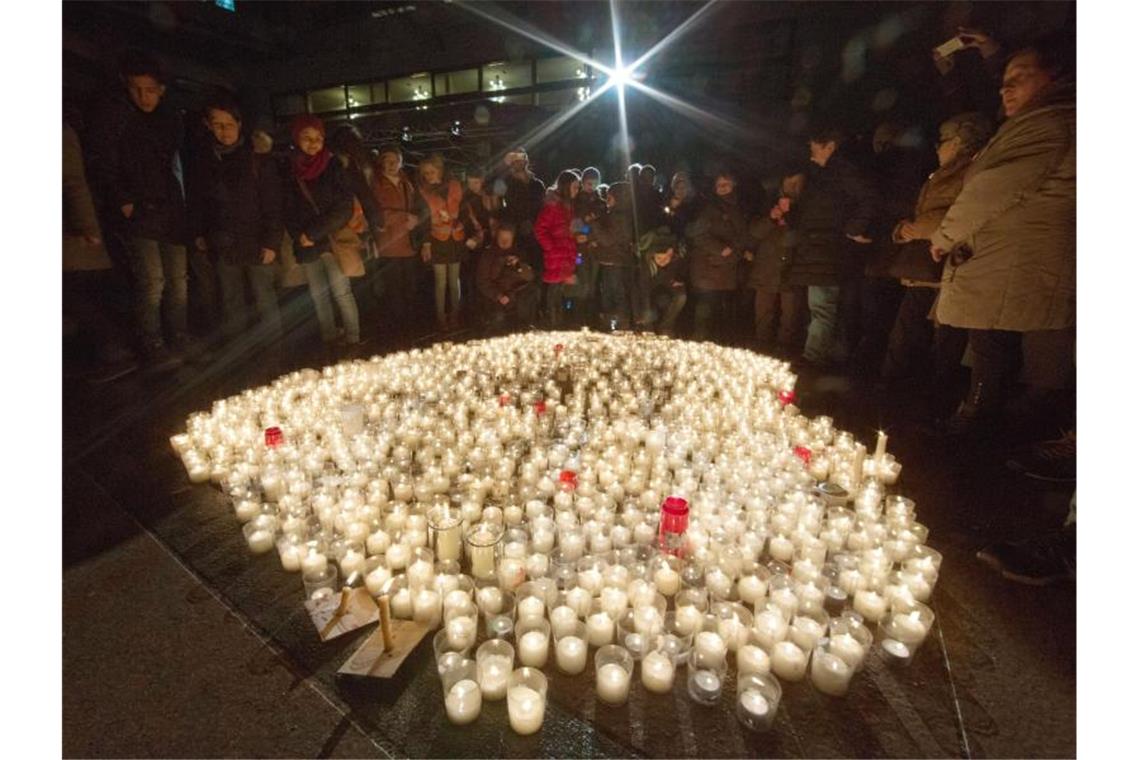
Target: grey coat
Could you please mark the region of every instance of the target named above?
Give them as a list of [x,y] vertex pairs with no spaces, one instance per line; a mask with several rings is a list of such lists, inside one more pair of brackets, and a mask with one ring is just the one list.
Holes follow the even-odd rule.
[[1007,120],[973,161],[961,192],[931,237],[932,244],[951,253],[943,274],[937,316],[939,323],[970,329],[992,329],[1022,332],[1061,329],[1074,325],[1076,308],[1076,110],[1073,90],[1060,90],[1044,104]]

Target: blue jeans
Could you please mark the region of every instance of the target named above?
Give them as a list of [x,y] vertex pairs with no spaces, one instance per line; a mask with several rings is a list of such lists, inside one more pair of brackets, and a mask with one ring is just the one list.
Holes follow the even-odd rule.
[[135,238],[126,241],[130,266],[134,279],[136,327],[147,349],[162,346],[162,317],[166,319],[169,328],[178,336],[187,332],[187,309],[188,293],[187,252],[185,246],[151,239]]
[[223,333],[226,338],[234,338],[246,328],[248,311],[245,296],[243,275],[248,278],[253,291],[257,312],[260,318],[259,339],[269,340],[280,336],[282,331],[281,319],[274,282],[276,267],[260,265],[231,265],[219,260],[217,267],[221,289],[223,309]]
[[332,306],[332,299],[336,301],[344,328],[346,342],[352,344],[360,341],[360,331],[358,310],[349,279],[341,270],[333,254],[325,251],[318,260],[303,264],[310,295],[312,299],[319,323],[322,340],[332,342],[337,337],[335,318]]
[[841,357],[837,356],[839,343],[838,339],[840,303],[840,286],[808,286],[808,304],[810,315],[810,321],[803,353],[805,359],[812,362],[825,363]]

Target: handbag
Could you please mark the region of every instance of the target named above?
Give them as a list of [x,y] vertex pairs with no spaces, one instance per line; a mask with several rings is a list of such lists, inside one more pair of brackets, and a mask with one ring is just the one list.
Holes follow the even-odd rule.
[[[330,249],[345,277],[356,278],[364,276],[365,270],[363,259],[361,255],[362,241],[356,229],[364,230],[364,217],[362,205],[353,196],[353,216],[345,226],[328,237]],[[321,213],[307,186],[299,177],[294,177],[303,195],[316,213]]]

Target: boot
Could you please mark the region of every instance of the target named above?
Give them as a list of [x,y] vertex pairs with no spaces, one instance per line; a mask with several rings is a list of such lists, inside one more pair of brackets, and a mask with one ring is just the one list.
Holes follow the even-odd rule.
[[944,436],[950,438],[972,437],[987,432],[992,426],[997,416],[998,404],[990,387],[986,382],[978,380],[973,382],[966,397],[959,405],[955,413],[945,423],[942,430]]

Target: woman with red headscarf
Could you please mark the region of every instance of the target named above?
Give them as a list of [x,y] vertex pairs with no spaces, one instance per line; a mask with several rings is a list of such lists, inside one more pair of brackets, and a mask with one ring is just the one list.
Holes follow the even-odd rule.
[[[317,315],[322,339],[327,345],[339,341],[350,346],[361,345],[358,309],[348,278],[341,268],[333,249],[333,236],[350,222],[354,213],[354,196],[344,169],[325,146],[325,126],[317,116],[301,114],[291,122],[291,133],[295,148],[291,157],[292,177],[286,183],[286,226],[294,241],[295,256],[303,268]],[[343,326],[343,334],[337,331],[331,300],[336,301]]]

